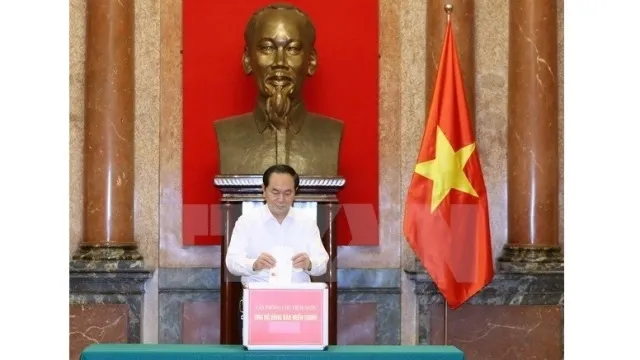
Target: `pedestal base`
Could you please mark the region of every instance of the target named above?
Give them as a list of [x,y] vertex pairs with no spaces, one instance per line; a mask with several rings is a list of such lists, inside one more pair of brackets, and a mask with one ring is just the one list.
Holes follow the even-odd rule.
[[82,270],[110,271],[143,269],[144,265],[142,256],[138,251],[136,246],[117,246],[101,247],[81,245],[74,254],[70,265],[71,269]]
[[[411,272],[407,271],[409,278],[415,282],[415,293],[417,297],[418,345],[437,345],[444,344],[456,346],[467,354],[469,359],[495,359],[506,356],[513,359],[562,359],[564,344],[564,275],[562,271],[554,272],[510,272],[498,271],[490,283],[466,303],[455,310],[445,307],[444,300],[437,287],[428,274],[421,270]],[[505,350],[504,344],[509,344],[509,349]]]
[[153,270],[144,269],[142,261],[128,261],[124,260],[118,261],[100,261],[72,260],[70,263],[70,290],[71,294],[77,293],[94,294],[105,294],[140,295],[144,293],[144,285],[147,280],[151,278]]
[[563,255],[559,247],[523,247],[507,245],[504,249],[503,253],[498,260],[500,270],[508,272],[525,272],[529,273],[542,272],[564,272],[564,262]]
[[91,343],[114,343],[118,342],[135,343],[141,343],[141,334],[142,306],[145,289],[145,283],[151,278],[153,270],[144,269],[142,260],[71,260],[70,265],[70,292],[69,296],[70,314],[70,344],[71,358],[78,358],[81,350]]

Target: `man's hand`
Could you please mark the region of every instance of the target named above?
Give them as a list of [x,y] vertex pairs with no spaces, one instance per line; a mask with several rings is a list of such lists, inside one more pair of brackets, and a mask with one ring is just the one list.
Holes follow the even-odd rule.
[[311,263],[309,257],[307,253],[299,253],[292,258],[294,268],[303,269],[309,271],[311,270]]
[[255,271],[259,271],[273,268],[276,264],[276,260],[270,254],[266,253],[261,253],[254,263],[253,266],[253,270]]

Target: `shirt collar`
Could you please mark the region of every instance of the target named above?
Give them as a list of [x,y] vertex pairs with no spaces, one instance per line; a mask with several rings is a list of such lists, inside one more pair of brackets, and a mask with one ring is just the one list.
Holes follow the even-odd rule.
[[[277,221],[277,219],[276,219],[268,208],[268,206],[266,203],[263,205],[262,214],[262,219],[264,224],[268,221],[272,220]],[[284,224],[284,221],[294,221],[295,219],[295,210],[292,205],[289,211],[283,222]]]
[[[295,134],[299,133],[307,115],[306,107],[300,100],[291,110],[288,116],[289,125],[288,130]],[[254,117],[258,131],[262,133],[269,127],[270,123],[266,110],[264,102],[259,101],[253,112]]]

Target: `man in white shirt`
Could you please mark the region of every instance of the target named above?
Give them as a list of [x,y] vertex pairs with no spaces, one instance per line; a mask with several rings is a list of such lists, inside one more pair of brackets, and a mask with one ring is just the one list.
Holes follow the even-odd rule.
[[[329,256],[323,245],[315,219],[308,216],[292,207],[299,184],[299,177],[293,168],[287,165],[273,165],[263,173],[263,194],[267,204],[239,217],[235,224],[226,254],[225,262],[228,270],[233,274],[240,277],[243,285],[252,282],[268,282],[278,269],[291,272],[291,282],[310,282],[310,276],[321,276],[326,272]],[[292,257],[279,259],[279,261],[291,261],[285,266],[278,266],[273,252],[284,253],[279,249],[288,249]],[[239,309],[242,313],[242,302]]]
[[276,260],[271,252],[278,248],[291,249],[294,254],[290,259],[293,270],[291,282],[310,282],[310,276],[320,276],[325,274],[329,257],[323,245],[315,219],[308,216],[292,207],[300,178],[293,168],[287,165],[274,165],[267,169],[263,176],[263,192],[266,204],[250,213],[241,215],[235,225],[226,255],[226,266],[231,273],[240,277],[243,285],[249,282],[268,282],[271,275],[270,271],[276,267]]

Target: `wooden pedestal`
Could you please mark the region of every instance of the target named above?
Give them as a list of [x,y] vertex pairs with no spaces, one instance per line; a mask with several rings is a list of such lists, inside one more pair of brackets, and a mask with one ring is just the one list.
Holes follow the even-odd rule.
[[[262,185],[262,175],[220,175],[215,178],[214,183],[222,193],[223,219],[225,234],[221,247],[221,309],[220,344],[242,345],[239,326],[239,302],[242,292],[242,286],[239,278],[229,273],[225,265],[226,250],[236,221],[242,213],[243,207],[250,208],[252,204],[263,202]],[[337,242],[335,228],[335,220],[339,207],[337,193],[344,187],[345,179],[341,177],[301,177],[299,188],[294,205],[313,209],[315,206],[317,222],[323,242],[330,258],[325,275],[312,280],[327,283],[329,288],[329,345],[337,345]]]

